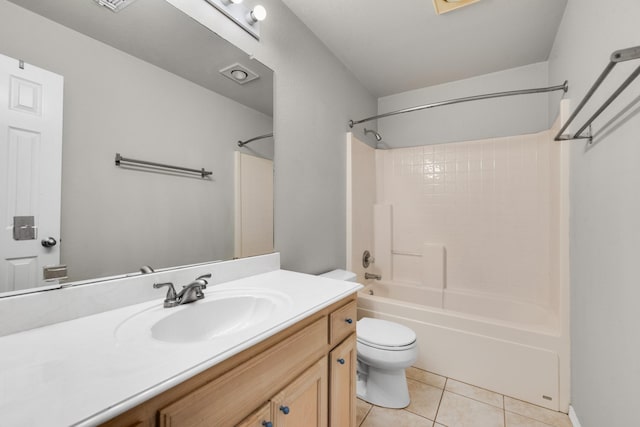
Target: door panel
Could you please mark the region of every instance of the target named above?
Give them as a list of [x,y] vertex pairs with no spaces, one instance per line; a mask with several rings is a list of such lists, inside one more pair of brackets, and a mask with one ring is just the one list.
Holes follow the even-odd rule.
[[[22,64],[17,60],[0,54],[0,170],[4,171],[0,176],[0,292],[15,291],[41,286],[56,285],[58,281],[44,281],[42,267],[58,265],[60,261],[60,244],[47,249],[41,245],[41,240],[51,237],[60,242],[60,210],[63,100],[63,77],[28,64]],[[31,225],[16,225],[15,217],[33,217],[32,233],[14,233],[14,225],[25,228]],[[21,236],[27,240],[16,240],[16,236]]]

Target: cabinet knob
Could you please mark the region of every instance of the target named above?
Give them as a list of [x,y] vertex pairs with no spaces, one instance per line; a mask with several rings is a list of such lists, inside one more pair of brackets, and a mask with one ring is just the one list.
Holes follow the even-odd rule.
[[345,359],[341,358],[340,358],[336,360],[338,361],[337,362],[341,364],[342,365],[346,364],[345,363]]
[[262,424],[264,427],[273,427],[273,426],[272,422],[268,421],[263,421]]
[[351,324],[353,323],[353,319],[350,318],[346,318],[345,321],[346,323]]
[[290,410],[291,409],[287,406],[280,406],[280,408],[279,408],[285,415],[289,414]]

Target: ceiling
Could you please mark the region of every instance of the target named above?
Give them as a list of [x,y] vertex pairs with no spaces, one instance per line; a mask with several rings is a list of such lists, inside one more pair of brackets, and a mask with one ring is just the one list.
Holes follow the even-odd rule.
[[[90,0],[57,0],[53,1],[33,0],[8,0],[14,3],[61,24],[141,59],[270,116],[273,114],[273,71],[227,41],[218,36],[165,1],[151,0],[138,0],[116,14]],[[241,86],[219,73],[219,70],[238,62],[259,75],[258,79]]]
[[394,1],[368,0],[282,0],[355,75],[373,95],[379,97],[485,74],[547,60],[568,0],[483,0],[442,15],[436,15],[432,0],[398,0]]

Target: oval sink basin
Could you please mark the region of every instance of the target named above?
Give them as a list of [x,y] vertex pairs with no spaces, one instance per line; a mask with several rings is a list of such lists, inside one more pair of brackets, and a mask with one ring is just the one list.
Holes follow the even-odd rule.
[[283,294],[271,292],[245,290],[245,291],[216,291],[206,294],[205,299],[173,308],[156,307],[146,310],[131,317],[121,324],[116,331],[117,338],[121,340],[130,340],[149,335],[156,340],[174,343],[185,343],[209,340],[246,330],[254,326],[259,326],[290,302],[288,297]]
[[245,295],[218,299],[197,301],[179,312],[173,313],[154,324],[151,329],[152,337],[161,341],[180,342],[202,341],[244,329],[263,321],[271,315],[276,308],[275,302],[268,298]]

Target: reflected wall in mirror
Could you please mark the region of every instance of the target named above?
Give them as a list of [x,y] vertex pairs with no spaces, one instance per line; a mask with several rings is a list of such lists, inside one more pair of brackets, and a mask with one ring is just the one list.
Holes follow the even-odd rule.
[[[0,0],[0,54],[52,72],[64,77],[60,230],[55,247],[41,248],[48,253],[59,252],[60,263],[68,266],[68,282],[135,272],[144,265],[160,268],[234,257],[234,150],[269,159],[273,158],[273,137],[238,149],[237,141],[272,132],[273,74],[271,70],[188,17],[163,0],[138,0],[117,14],[89,0],[60,0],[53,2],[38,0]],[[115,167],[115,153],[131,158],[213,171],[210,178],[147,168]],[[219,70],[238,62],[260,76],[257,80],[241,85],[220,74]],[[4,234],[13,236],[13,215],[3,224]],[[36,242],[49,237],[46,231],[39,231]],[[8,212],[5,198],[0,208]],[[1,155],[7,160],[6,149]]]

